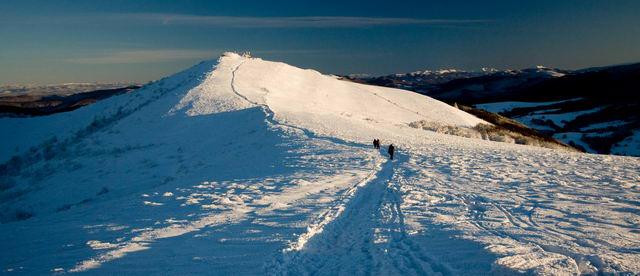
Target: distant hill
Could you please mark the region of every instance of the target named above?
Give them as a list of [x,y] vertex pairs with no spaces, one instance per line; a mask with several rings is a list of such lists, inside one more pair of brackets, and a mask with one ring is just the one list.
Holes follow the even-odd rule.
[[17,117],[40,116],[70,111],[119,94],[128,93],[140,87],[134,84],[68,84],[37,86],[0,86],[0,117]]
[[573,71],[548,68],[541,66],[529,69],[492,72],[477,72],[465,73],[458,71],[452,78],[442,82],[434,82],[432,78],[407,74],[400,74],[371,78],[360,78],[355,81],[412,90],[452,104],[457,103],[473,106],[514,119],[547,135],[558,139],[568,144],[593,153],[629,155],[640,156],[640,63],[594,68]]

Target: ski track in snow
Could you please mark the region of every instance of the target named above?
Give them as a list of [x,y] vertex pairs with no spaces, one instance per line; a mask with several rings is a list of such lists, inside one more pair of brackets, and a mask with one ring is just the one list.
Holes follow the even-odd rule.
[[[390,275],[447,275],[526,274],[559,275],[640,272],[640,162],[635,158],[568,153],[436,134],[406,127],[406,123],[425,117],[466,125],[478,120],[440,103],[422,106],[412,97],[403,98],[401,91],[337,82],[326,92],[311,84],[308,88],[310,104],[298,110],[282,101],[284,88],[275,87],[282,72],[292,76],[292,83],[307,85],[308,77],[326,85],[324,75],[233,55],[224,57],[212,72],[213,63],[203,63],[172,78],[162,80],[135,95],[123,95],[81,111],[102,110],[105,123],[77,131],[74,139],[59,136],[64,151],[55,156],[35,155],[13,180],[21,190],[12,194],[1,191],[3,216],[14,210],[37,210],[31,219],[0,224],[0,243],[7,247],[0,252],[0,265],[3,273],[38,274],[70,272],[86,272],[94,274],[151,274]],[[383,107],[358,106],[360,114],[340,109],[353,106],[331,107],[341,115],[312,113],[333,89],[342,89],[344,84],[355,90],[348,102],[374,101]],[[399,145],[396,161],[389,161],[384,150],[374,150],[365,142],[374,137]],[[264,66],[276,80],[254,75]],[[26,120],[36,125],[43,119]]]

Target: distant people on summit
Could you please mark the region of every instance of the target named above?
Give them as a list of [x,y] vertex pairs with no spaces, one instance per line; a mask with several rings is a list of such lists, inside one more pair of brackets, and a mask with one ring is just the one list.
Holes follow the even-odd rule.
[[388,152],[390,156],[390,159],[393,160],[395,150],[395,146],[394,148],[393,144],[390,144],[388,148]]
[[375,149],[380,149],[380,140],[378,139],[374,139],[373,141],[373,145]]

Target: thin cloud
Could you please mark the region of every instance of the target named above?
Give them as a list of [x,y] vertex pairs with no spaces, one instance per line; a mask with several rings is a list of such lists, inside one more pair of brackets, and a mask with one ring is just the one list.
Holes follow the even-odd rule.
[[299,17],[247,17],[225,16],[206,16],[175,14],[153,14],[145,13],[143,14],[121,14],[116,16],[132,20],[138,20],[150,23],[155,23],[163,25],[189,25],[245,28],[334,28],[338,27],[349,28],[383,26],[402,25],[465,25],[491,22],[487,20],[455,19],[428,19],[406,18],[370,17],[317,16]]
[[384,26],[423,25],[424,26],[464,26],[484,24],[492,22],[492,20],[476,19],[432,19],[385,17],[361,17],[339,16],[316,16],[294,17],[254,17],[232,16],[206,16],[182,14],[150,13],[100,13],[96,14],[70,15],[66,16],[39,16],[13,17],[6,20],[6,24],[23,25],[75,25],[79,24],[90,25],[94,24],[101,25],[107,24],[114,25],[124,25],[128,26],[135,25],[168,26],[203,26],[229,28],[354,28]]
[[[266,55],[292,54],[299,54],[303,55],[314,54],[332,54],[339,51],[336,49],[261,49],[255,50],[247,49],[251,54]],[[245,50],[237,50],[239,53]]]
[[89,56],[69,58],[69,59],[64,60],[70,63],[85,64],[125,64],[148,63],[159,63],[186,60],[209,59],[215,57],[215,52],[213,51],[194,50],[184,49],[164,49],[162,50],[129,50],[117,51],[109,53]]

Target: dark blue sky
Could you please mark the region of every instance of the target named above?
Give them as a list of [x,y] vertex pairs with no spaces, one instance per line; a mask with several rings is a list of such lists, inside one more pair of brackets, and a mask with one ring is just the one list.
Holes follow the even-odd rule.
[[516,68],[544,65],[569,69],[640,61],[640,1],[581,0],[563,1],[348,1],[183,1],[110,0],[56,1],[0,0],[0,83],[37,83],[134,81],[143,82],[171,74],[204,59],[210,59],[227,50],[248,51],[265,59],[282,61],[298,66],[335,74],[358,73],[380,74],[452,67],[471,70],[483,67]]

